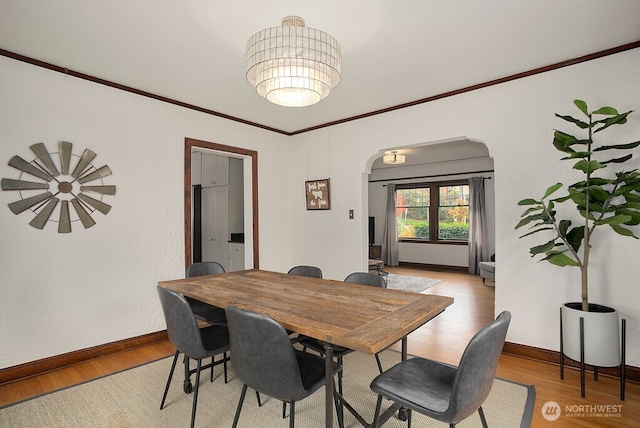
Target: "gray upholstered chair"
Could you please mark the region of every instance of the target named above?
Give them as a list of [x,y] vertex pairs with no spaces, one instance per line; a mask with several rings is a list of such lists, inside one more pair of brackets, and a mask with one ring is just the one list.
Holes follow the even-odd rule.
[[[169,340],[176,349],[160,407],[161,411],[163,409],[179,354],[184,353],[185,357],[197,360],[195,387],[193,393],[193,398],[191,422],[191,427],[194,427],[201,370],[210,367],[213,372],[213,367],[223,362],[225,383],[227,379],[227,362],[226,353],[229,349],[229,339],[227,326],[213,325],[200,329],[192,310],[184,296],[172,290],[166,289],[158,286],[157,290],[165,318]],[[213,358],[210,364],[203,366],[202,360],[209,357]],[[222,360],[216,362],[214,357],[219,354],[225,354]]]
[[[293,428],[295,421],[295,403],[309,396],[325,384],[325,361],[322,357],[300,351],[294,349],[284,328],[276,321],[264,315],[243,310],[232,305],[226,308],[233,365],[234,370],[239,379],[244,383],[232,427],[237,426],[247,388],[250,387],[258,392],[291,404],[289,427]],[[334,365],[334,373],[338,373],[341,367]]]
[[288,274],[304,276],[318,278],[322,278],[322,272],[320,268],[314,266],[300,265],[292,268],[287,272]]
[[383,276],[366,272],[354,272],[349,275],[345,278],[344,282],[351,283],[355,283],[359,284],[379,287],[386,288],[386,283]]
[[[185,296],[197,318],[211,324],[226,325],[226,320],[224,308],[220,308],[192,298]],[[214,274],[226,273],[223,266],[217,262],[197,262],[189,265],[186,270],[186,278]]]
[[487,428],[487,423],[481,406],[489,394],[494,380],[499,358],[502,351],[511,316],[508,311],[504,311],[490,324],[479,331],[468,344],[462,356],[458,367],[423,358],[413,358],[399,363],[373,380],[370,386],[373,391],[379,394],[374,418],[373,427],[378,427],[385,421],[380,421],[380,413],[383,396],[408,409],[408,427],[411,428],[411,411],[414,410],[439,421],[448,423],[451,428],[478,410],[483,427]]
[[[386,288],[386,282],[382,276],[365,272],[354,272],[346,277],[344,282]],[[305,336],[301,336],[298,341],[304,349],[308,348],[324,356],[324,343],[319,340]],[[338,364],[342,367],[343,363],[343,357],[352,352],[354,350],[340,346],[335,346],[333,352]],[[338,380],[338,391],[342,394],[343,392],[342,381],[342,372],[340,372]],[[383,371],[378,354],[375,354],[376,362],[381,374]]]
[[487,261],[479,262],[479,272],[482,279],[482,283],[485,284],[485,280],[488,279],[495,282],[495,253],[490,258],[491,261]]

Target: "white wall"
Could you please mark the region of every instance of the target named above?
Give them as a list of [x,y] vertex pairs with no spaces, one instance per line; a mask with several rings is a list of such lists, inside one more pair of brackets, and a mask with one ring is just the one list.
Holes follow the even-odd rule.
[[[611,104],[623,111],[640,108],[640,48],[611,56],[389,113],[347,123],[295,137],[292,188],[301,202],[294,201],[292,245],[295,254],[305,251],[304,256],[316,262],[330,278],[342,278],[351,271],[366,268],[367,222],[362,214],[368,205],[366,176],[373,160],[385,148],[436,142],[461,135],[486,144],[495,167],[496,251],[499,256],[496,276],[496,313],[506,309],[512,311],[513,317],[507,341],[558,351],[559,308],[563,302],[579,300],[579,273],[569,268],[561,268],[532,260],[527,251],[534,241],[517,239],[521,232],[514,230],[522,211],[516,202],[525,197],[541,196],[546,188],[557,181],[570,181],[568,166],[559,164],[560,154],[551,145],[554,129],[564,125],[553,114],[580,114],[571,101],[577,98],[584,99],[593,108]],[[637,262],[640,244],[635,240],[604,233],[596,237],[591,274],[592,288],[591,297],[594,302],[616,307],[628,323],[627,363],[636,366],[640,365],[640,308],[640,290],[634,279],[640,275],[640,266]],[[302,183],[311,176],[315,178],[331,178],[333,209],[329,212],[305,212],[302,208]],[[611,132],[621,142],[636,141],[640,135],[640,113],[634,113],[628,124]],[[348,220],[347,209],[355,209],[355,220]],[[640,167],[640,155],[630,166]]]
[[[462,135],[486,144],[495,166],[496,252],[500,254],[496,282],[496,311],[511,310],[513,318],[507,341],[548,349],[558,350],[558,309],[563,302],[578,299],[578,272],[532,261],[527,253],[532,241],[519,240],[514,227],[522,213],[516,202],[524,197],[540,195],[549,184],[567,179],[566,167],[558,166],[558,154],[551,146],[553,128],[561,126],[553,113],[574,113],[572,99],[583,98],[593,107],[610,104],[622,110],[640,108],[639,49],[398,111],[287,138],[283,136],[82,81],[0,57],[0,159],[9,160],[14,154],[33,160],[29,145],[43,141],[49,148],[62,139],[90,148],[113,170],[113,183],[119,186],[109,215],[97,215],[97,226],[62,236],[49,226],[42,231],[30,227],[28,212],[16,216],[5,206],[17,199],[11,192],[0,192],[0,368],[164,329],[164,325],[155,290],[156,281],[183,276],[183,149],[185,136],[259,151],[260,267],[285,272],[292,264],[312,263],[321,267],[328,278],[342,279],[347,273],[367,267],[367,242],[368,172],[379,151],[391,146],[431,143]],[[638,241],[602,233],[595,240],[592,301],[616,307],[628,321],[628,364],[640,366],[640,310],[640,290],[633,279],[640,275]],[[304,180],[331,178],[331,211],[306,211],[304,200]],[[616,131],[621,141],[636,141],[640,133],[640,113],[635,113],[628,124]],[[13,167],[0,167],[2,177],[16,178]],[[348,218],[349,209],[356,211],[354,220]]]
[[42,141],[50,151],[57,151],[58,140],[71,141],[76,154],[80,147],[96,151],[96,165],[108,164],[114,173],[105,182],[117,185],[117,193],[107,201],[113,206],[108,215],[94,214],[97,225],[86,230],[75,223],[72,234],[58,234],[56,224],[49,224],[41,231],[28,225],[33,216],[29,211],[15,216],[6,205],[20,198],[15,191],[0,191],[0,368],[161,330],[165,327],[155,288],[158,280],[184,277],[183,186],[185,136],[259,151],[259,183],[270,183],[259,188],[260,224],[260,267],[287,271],[290,258],[290,235],[281,225],[291,223],[289,201],[279,196],[291,194],[289,180],[282,173],[282,162],[289,163],[289,141],[283,136],[145,98],[0,57],[0,177],[18,179],[18,171],[6,164],[16,154],[29,161],[35,157],[28,146]]

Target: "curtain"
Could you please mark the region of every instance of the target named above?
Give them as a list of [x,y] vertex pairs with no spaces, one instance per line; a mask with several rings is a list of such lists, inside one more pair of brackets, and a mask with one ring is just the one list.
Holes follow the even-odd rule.
[[485,203],[484,180],[482,177],[473,177],[469,179],[469,240],[468,244],[469,252],[469,264],[468,271],[472,274],[479,274],[479,262],[487,260],[486,235],[486,212]]
[[383,237],[381,253],[383,262],[389,266],[399,266],[399,247],[397,237],[396,212],[396,188],[395,184],[387,184],[387,203],[385,225]]

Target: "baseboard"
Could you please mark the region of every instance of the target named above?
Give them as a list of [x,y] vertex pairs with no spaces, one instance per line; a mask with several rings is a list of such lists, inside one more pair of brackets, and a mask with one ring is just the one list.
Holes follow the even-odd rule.
[[[96,358],[163,341],[168,339],[166,330],[157,332],[72,352],[6,368],[0,370],[0,385],[51,372]],[[506,342],[502,353],[523,358],[560,365],[560,356],[559,352],[514,343]],[[630,381],[640,383],[640,368],[626,365],[626,379]],[[620,378],[620,370],[616,368],[602,368],[598,370],[600,374]],[[579,368],[579,363],[565,357],[565,366]]]
[[[505,342],[503,353],[506,354],[529,359],[539,361],[560,365],[560,352],[543,349],[515,343]],[[625,365],[625,378],[629,381],[640,383],[640,367]],[[617,378],[620,378],[620,368],[599,368],[598,371],[599,374]],[[564,360],[565,367],[571,367],[579,369],[579,362],[566,358]],[[587,371],[592,372],[593,370],[592,366],[587,366]],[[558,374],[559,376],[559,367]]]
[[468,267],[462,266],[456,266],[440,265],[419,263],[409,262],[399,262],[399,266],[404,267],[415,269],[419,269],[424,270],[449,272],[468,273]]
[[26,363],[2,369],[0,369],[0,385],[47,373],[100,357],[144,346],[163,341],[168,339],[166,330],[161,331],[118,341],[76,351]]

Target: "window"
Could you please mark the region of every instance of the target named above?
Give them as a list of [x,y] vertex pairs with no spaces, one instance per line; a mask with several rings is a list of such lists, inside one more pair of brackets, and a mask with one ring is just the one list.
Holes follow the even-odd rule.
[[397,236],[399,240],[439,242],[467,242],[469,234],[469,187],[466,182],[461,182],[417,184],[409,186],[398,186],[396,193]]

